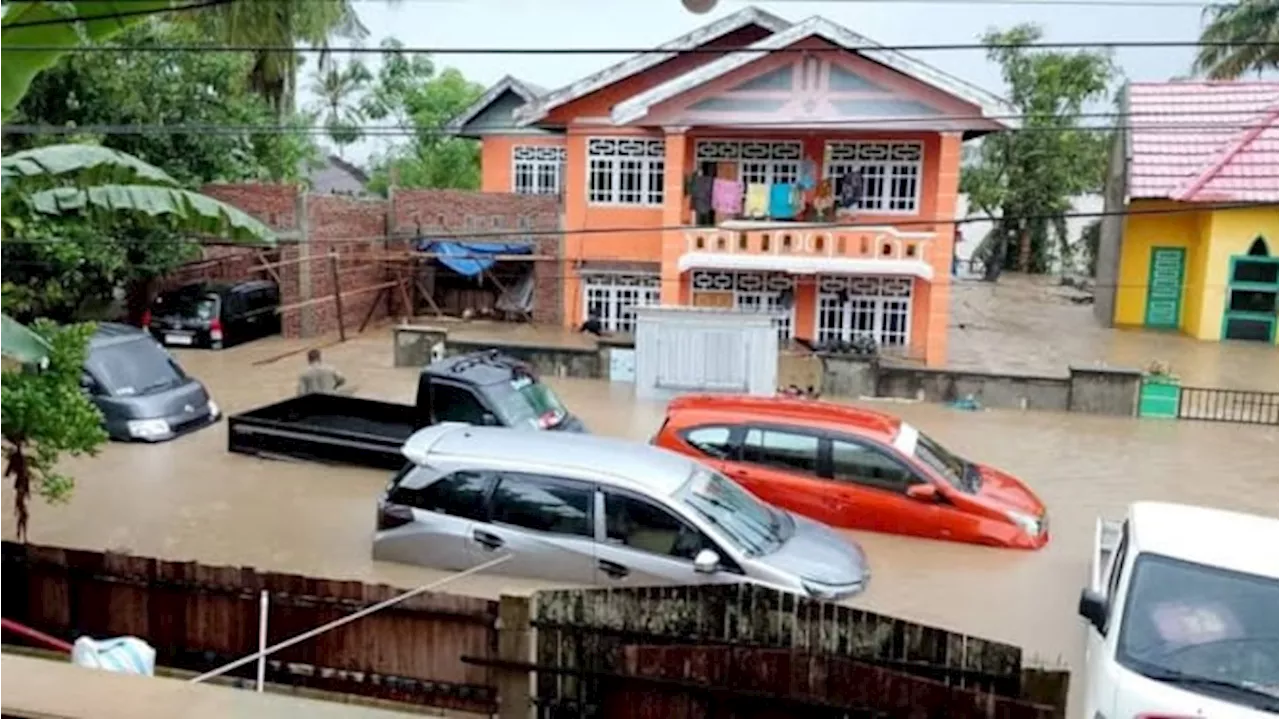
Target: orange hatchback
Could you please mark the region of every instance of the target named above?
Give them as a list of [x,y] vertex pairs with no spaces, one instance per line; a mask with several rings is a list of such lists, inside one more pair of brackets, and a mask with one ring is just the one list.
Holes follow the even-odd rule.
[[688,395],[670,401],[665,422],[651,443],[693,457],[721,471],[767,502],[835,526],[1015,548],[1038,549],[1049,540],[1045,506],[1021,481],[996,469],[960,458],[904,421],[881,413],[821,401],[724,395]]

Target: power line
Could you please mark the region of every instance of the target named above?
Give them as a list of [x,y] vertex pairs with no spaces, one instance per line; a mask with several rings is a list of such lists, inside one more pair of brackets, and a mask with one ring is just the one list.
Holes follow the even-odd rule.
[[[903,4],[974,5],[1051,6],[1132,7],[1182,7],[1202,9],[1207,7],[1226,6],[1230,3],[1216,2],[1197,2],[1193,0],[769,0],[773,2],[795,1],[816,2],[833,2],[843,4],[882,4],[886,5]],[[414,3],[440,4],[461,2],[463,0],[394,0],[397,4]],[[373,3],[390,4],[389,0],[347,0],[354,3],[375,4]],[[149,0],[87,0],[91,2],[108,2],[115,3],[144,2]],[[28,4],[47,0],[7,0],[14,4]],[[268,2],[272,0],[253,0],[260,3]],[[287,2],[298,2],[298,0],[276,0]],[[321,2],[325,0],[309,0],[315,2]],[[80,0],[83,4],[86,0]]]
[[[1025,221],[1155,215],[1174,215],[1209,211],[1276,207],[1274,202],[1237,202],[1233,203],[1198,203],[1185,207],[1137,209],[1128,208],[1114,211],[1072,212],[1057,214],[1026,214],[992,218],[988,217],[895,219],[891,221],[813,222],[778,223],[775,232],[814,230],[833,232],[883,228],[889,225],[896,227],[926,227],[1008,221]],[[417,228],[411,233],[401,232],[392,236],[317,237],[325,243],[365,243],[392,240],[405,240],[421,235],[443,240],[452,239],[475,240],[505,238],[560,237],[621,234],[702,231],[710,232],[719,229],[715,226],[683,225],[654,226],[650,225],[571,229],[523,229],[476,231],[454,231]],[[62,238],[32,238],[10,237],[4,243],[25,244],[41,244],[65,242]],[[164,244],[171,240],[156,239],[139,242]],[[205,244],[223,244],[233,246],[247,246],[242,243],[214,243]],[[249,245],[260,249],[282,246]]]
[[[763,55],[799,53],[804,54],[844,53],[870,51],[898,51],[907,52],[1012,49],[1114,49],[1121,48],[1148,49],[1202,47],[1275,47],[1275,42],[1249,41],[1152,40],[1148,41],[1109,41],[1012,43],[993,45],[982,43],[949,43],[886,45],[871,44],[848,48],[797,48],[793,47],[762,49],[748,46],[730,47],[696,47],[678,50],[657,48],[583,48],[423,47],[296,47],[273,45],[89,45],[71,47],[35,44],[4,44],[4,52],[43,52],[54,51],[84,53],[107,52],[150,52],[311,53],[360,55],[411,54],[455,55],[590,55],[707,54],[724,55],[741,52]],[[212,3],[225,3],[233,0],[208,0]]]
[[[140,10],[128,10],[98,15],[88,15],[84,16],[51,18],[27,21],[20,21],[4,24],[0,30],[7,31],[21,28],[60,25],[68,25],[84,22],[121,19],[203,9],[229,4],[237,0],[204,0],[192,4]],[[5,50],[12,49],[6,46]]]

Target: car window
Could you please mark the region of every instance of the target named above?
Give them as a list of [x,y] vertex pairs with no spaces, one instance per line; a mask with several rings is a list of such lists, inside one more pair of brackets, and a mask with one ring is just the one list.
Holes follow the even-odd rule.
[[92,350],[85,364],[85,370],[95,378],[108,395],[120,397],[143,395],[182,385],[186,380],[186,375],[166,351],[148,337],[140,337],[134,340],[110,345]]
[[707,456],[719,459],[730,459],[733,454],[733,447],[731,441],[731,431],[730,427],[714,426],[692,428],[680,434],[687,443]]
[[594,502],[594,487],[560,479],[527,474],[503,473],[491,502],[491,521],[543,532],[593,538],[594,528],[591,509]]
[[742,457],[744,461],[760,465],[810,473],[817,472],[819,439],[814,435],[782,430],[753,428],[748,430],[743,442]]
[[900,461],[879,448],[866,444],[849,440],[832,439],[831,446],[832,478],[838,481],[853,482],[877,488],[904,493],[907,487],[920,482],[916,475]]
[[471,390],[443,383],[433,383],[431,394],[432,414],[436,422],[452,421],[478,425],[483,423],[483,418],[486,411],[476,396]]
[[1125,556],[1127,552],[1128,536],[1128,523],[1126,519],[1121,527],[1119,539],[1110,563],[1110,573],[1108,577],[1106,589],[1106,597],[1108,604],[1114,602],[1119,586],[1120,578],[1124,568]]
[[389,499],[392,503],[464,518],[482,521],[486,519],[485,499],[494,478],[488,473],[468,471],[459,471],[424,486],[414,488],[412,478],[404,485],[395,487],[390,493]]
[[671,512],[649,501],[625,494],[605,492],[606,538],[610,542],[657,555],[692,561],[702,549],[712,549],[721,554],[707,537]]

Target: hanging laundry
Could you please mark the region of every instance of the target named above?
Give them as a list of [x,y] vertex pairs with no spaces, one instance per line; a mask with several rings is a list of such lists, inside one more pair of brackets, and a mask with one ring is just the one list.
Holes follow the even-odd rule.
[[750,218],[765,218],[769,217],[770,185],[752,183],[747,186],[744,208],[744,215]]
[[792,219],[796,213],[796,205],[795,201],[797,188],[794,184],[784,183],[770,185],[768,209],[768,216],[773,219]]
[[839,180],[837,205],[843,209],[853,209],[858,204],[862,197],[863,187],[863,172],[862,167],[843,175]]
[[693,178],[691,195],[692,203],[695,212],[702,214],[712,211],[713,178],[700,174],[696,174]]
[[743,191],[742,183],[732,180],[718,178],[713,180],[712,195],[712,205],[714,210],[721,213],[736,215],[742,211]]
[[799,181],[799,187],[806,191],[814,189],[816,184],[817,170],[816,163],[811,160],[805,160],[802,165]]

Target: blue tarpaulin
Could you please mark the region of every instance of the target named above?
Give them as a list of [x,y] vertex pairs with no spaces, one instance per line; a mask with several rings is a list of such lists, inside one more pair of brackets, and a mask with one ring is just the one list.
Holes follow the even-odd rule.
[[532,245],[520,243],[462,242],[441,240],[421,239],[417,242],[419,251],[435,253],[439,261],[447,267],[463,276],[475,276],[492,267],[496,263],[495,255],[532,255]]

